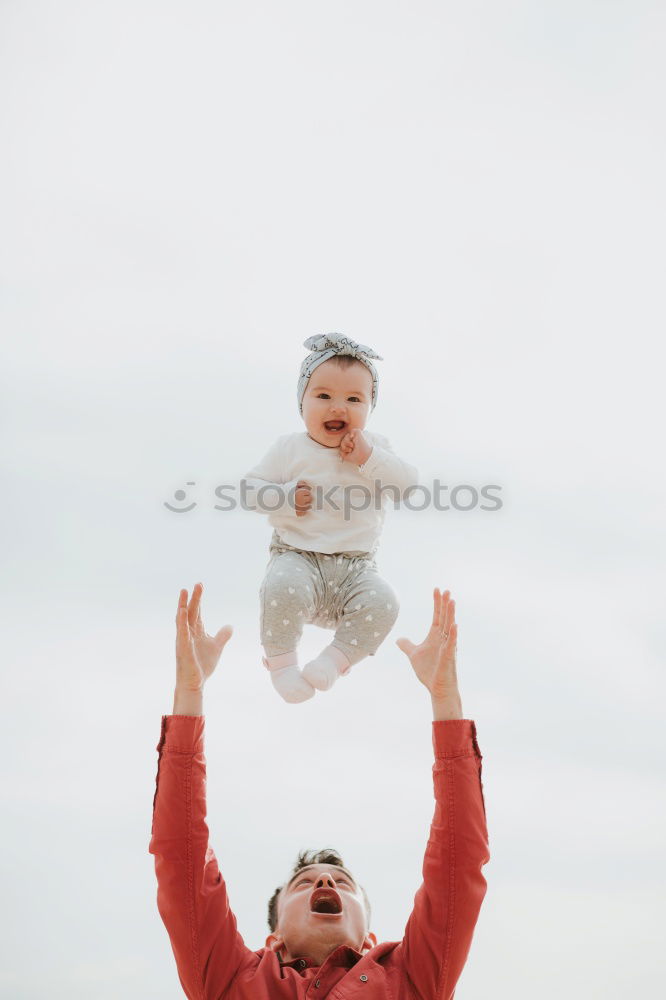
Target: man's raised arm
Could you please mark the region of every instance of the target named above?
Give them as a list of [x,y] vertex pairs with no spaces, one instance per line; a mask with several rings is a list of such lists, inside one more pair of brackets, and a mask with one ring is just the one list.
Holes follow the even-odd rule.
[[407,924],[402,944],[405,970],[420,1000],[450,1000],[467,957],[486,886],[481,868],[489,860],[487,828],[481,781],[481,754],[477,743],[474,721],[464,719],[457,680],[455,606],[448,593],[435,589],[432,625],[426,639],[418,646],[403,638],[396,643],[408,656],[418,678],[430,692],[433,710],[433,740],[435,756],[433,774],[436,805],[423,865],[423,882],[415,897],[414,908]]
[[200,602],[203,587],[197,583],[188,606],[187,591],[181,590],[176,621],[177,627],[176,650],[177,674],[173,715],[163,717],[153,815],[152,835],[149,850],[155,857],[158,908],[169,934],[181,983],[188,998],[220,997],[242,965],[256,956],[244,944],[229,906],[225,884],[208,841],[208,830],[206,822],[203,692],[204,683],[213,672],[232,630],[227,625],[214,636],[207,636],[201,619]]

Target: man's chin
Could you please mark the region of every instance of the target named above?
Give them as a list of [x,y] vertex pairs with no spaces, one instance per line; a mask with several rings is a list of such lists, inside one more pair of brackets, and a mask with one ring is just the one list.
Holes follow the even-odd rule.
[[331,953],[341,946],[345,946],[357,949],[350,941],[349,934],[345,932],[340,920],[341,915],[310,914],[314,917],[324,917],[328,916],[329,920],[313,920],[310,925],[311,933],[303,936],[296,948],[298,952],[297,957],[307,957],[317,965],[321,965]]

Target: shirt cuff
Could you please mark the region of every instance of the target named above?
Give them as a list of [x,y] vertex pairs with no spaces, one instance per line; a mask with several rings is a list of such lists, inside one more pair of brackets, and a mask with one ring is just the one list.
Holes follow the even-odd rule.
[[381,466],[383,461],[383,456],[380,449],[377,445],[373,445],[372,451],[366,462],[357,467],[362,474],[370,479]]
[[157,752],[167,751],[186,753],[201,753],[204,749],[204,732],[205,716],[164,715],[162,719],[162,724],[160,740],[157,746]]
[[449,758],[474,755],[482,760],[482,756],[476,738],[476,729],[474,721],[464,719],[437,721],[432,722],[433,747],[436,758]]

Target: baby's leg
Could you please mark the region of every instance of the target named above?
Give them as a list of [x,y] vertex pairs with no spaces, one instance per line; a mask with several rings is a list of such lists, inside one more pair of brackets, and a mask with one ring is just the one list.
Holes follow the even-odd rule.
[[373,657],[395,624],[400,606],[393,590],[374,568],[368,568],[359,578],[345,604],[341,621],[336,631],[332,644],[342,651],[349,661],[350,667],[369,656]]
[[286,551],[272,555],[260,592],[261,618],[261,641],[265,652],[264,665],[269,669],[274,687],[286,701],[295,702],[306,700],[314,695],[314,689],[303,677],[298,667],[297,647],[302,635],[304,623],[312,617],[314,605],[314,588],[307,560],[297,552]]
[[351,562],[348,575],[340,589],[343,593],[342,611],[333,641],[315,660],[306,665],[303,672],[308,681],[320,690],[327,690],[341,674],[347,673],[350,668],[368,655],[374,655],[392,628],[398,615],[399,605],[398,599],[389,584],[379,576],[373,560],[354,558]]
[[394,625],[398,615],[399,607],[398,599],[389,584],[380,576],[376,569],[367,569],[359,579],[353,593],[345,603],[342,619],[336,631],[332,644],[342,651],[349,661],[350,667],[369,655],[374,655]]

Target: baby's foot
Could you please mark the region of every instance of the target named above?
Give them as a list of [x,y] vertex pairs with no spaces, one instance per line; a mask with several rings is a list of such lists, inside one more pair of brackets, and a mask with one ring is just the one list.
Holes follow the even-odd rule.
[[331,688],[339,676],[349,670],[350,662],[343,652],[337,646],[329,645],[313,660],[308,663],[303,669],[303,676],[310,685],[318,690],[325,691]]
[[263,663],[269,671],[274,688],[287,703],[299,703],[307,700],[314,696],[315,692],[313,687],[303,676],[299,670],[295,654],[282,654],[278,656],[263,658]]

